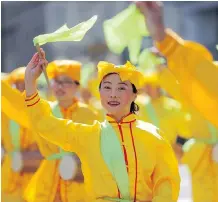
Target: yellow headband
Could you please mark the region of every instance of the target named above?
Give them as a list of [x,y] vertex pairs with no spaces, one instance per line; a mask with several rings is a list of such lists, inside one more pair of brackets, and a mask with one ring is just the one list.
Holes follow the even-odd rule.
[[10,84],[13,84],[18,81],[24,81],[25,77],[25,71],[26,67],[20,67],[18,68],[17,68],[14,70],[8,75],[8,79],[7,79]]
[[80,62],[72,60],[56,60],[48,64],[47,68],[47,72],[49,79],[52,79],[60,75],[64,75],[68,76],[74,80],[80,82],[80,73],[82,64]]
[[98,64],[98,80],[99,84],[105,76],[111,73],[117,73],[120,77],[122,81],[126,81],[128,80],[133,84],[135,85],[136,89],[140,89],[143,86],[144,80],[143,74],[139,71],[138,71],[134,65],[132,65],[128,60],[127,63],[125,65],[115,66],[114,64],[103,61],[100,61]]

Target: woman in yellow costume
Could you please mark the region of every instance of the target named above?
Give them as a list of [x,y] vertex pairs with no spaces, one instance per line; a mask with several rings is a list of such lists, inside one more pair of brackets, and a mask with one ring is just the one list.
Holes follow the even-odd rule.
[[132,65],[128,62],[124,65],[118,66],[105,62],[99,62],[98,67],[99,90],[100,92],[102,105],[108,112],[105,122],[101,123],[97,121],[92,125],[81,124],[68,120],[63,120],[55,118],[52,114],[50,106],[45,100],[39,98],[35,85],[36,79],[41,73],[41,65],[46,63],[45,59],[40,60],[37,52],[27,66],[26,71],[26,104],[32,126],[36,132],[49,141],[68,151],[75,151],[81,159],[86,189],[89,194],[90,201],[123,201],[164,202],[177,201],[178,197],[180,180],[177,161],[170,146],[164,138],[160,136],[156,127],[151,124],[136,119],[135,113],[138,109],[134,102],[137,95],[137,91],[141,86],[143,82],[143,75]]
[[[32,134],[31,131],[19,125],[15,122],[9,119],[6,115],[2,113],[2,134],[2,140],[6,149],[6,153],[2,167],[2,201],[6,202],[17,201],[24,201],[23,197],[23,193],[32,176],[39,166],[42,158]],[[12,85],[21,92],[25,90],[24,81],[25,67],[20,67],[11,72],[7,77],[6,81],[11,85]],[[13,102],[17,102],[14,99]],[[19,116],[19,114],[16,115]]]

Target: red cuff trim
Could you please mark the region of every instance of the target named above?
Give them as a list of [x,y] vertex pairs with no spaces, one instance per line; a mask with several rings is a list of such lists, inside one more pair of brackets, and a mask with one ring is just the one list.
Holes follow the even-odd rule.
[[40,101],[40,98],[34,103],[26,106],[29,107],[34,106],[36,104]]

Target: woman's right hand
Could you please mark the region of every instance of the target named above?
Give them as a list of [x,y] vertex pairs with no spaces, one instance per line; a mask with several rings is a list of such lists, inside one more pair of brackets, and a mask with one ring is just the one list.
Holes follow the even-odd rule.
[[39,53],[35,53],[30,61],[26,67],[25,76],[25,80],[27,79],[33,83],[35,83],[36,79],[41,75],[43,68],[43,66],[44,64],[46,68],[48,62],[46,61],[45,57],[45,53],[41,47],[40,49],[42,58],[40,58]]
[[39,53],[35,53],[30,61],[26,67],[25,76],[25,83],[26,95],[29,96],[33,95],[36,91],[36,81],[37,79],[41,74],[43,70],[43,66],[45,66],[46,67],[48,63],[46,59],[45,58],[45,53],[42,48],[41,50],[40,48],[42,58],[40,58]]
[[144,16],[146,21],[146,25],[150,34],[154,41],[162,41],[165,37],[165,30],[163,14],[163,6],[162,2],[156,1],[140,1],[136,2],[136,5],[141,12]]

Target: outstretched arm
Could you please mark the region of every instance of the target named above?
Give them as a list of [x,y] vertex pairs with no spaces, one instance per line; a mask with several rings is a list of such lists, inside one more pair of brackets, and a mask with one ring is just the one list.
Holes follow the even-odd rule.
[[165,29],[163,21],[162,3],[158,2],[137,2],[138,7],[144,15],[146,19],[147,26],[156,46],[159,50],[167,59],[168,67],[174,75],[180,84],[180,89],[183,99],[187,101],[190,105],[194,107],[207,119],[211,122],[218,127],[218,87],[218,68],[213,64],[211,54],[202,45],[193,42],[189,43],[177,35],[176,33],[169,29]]

